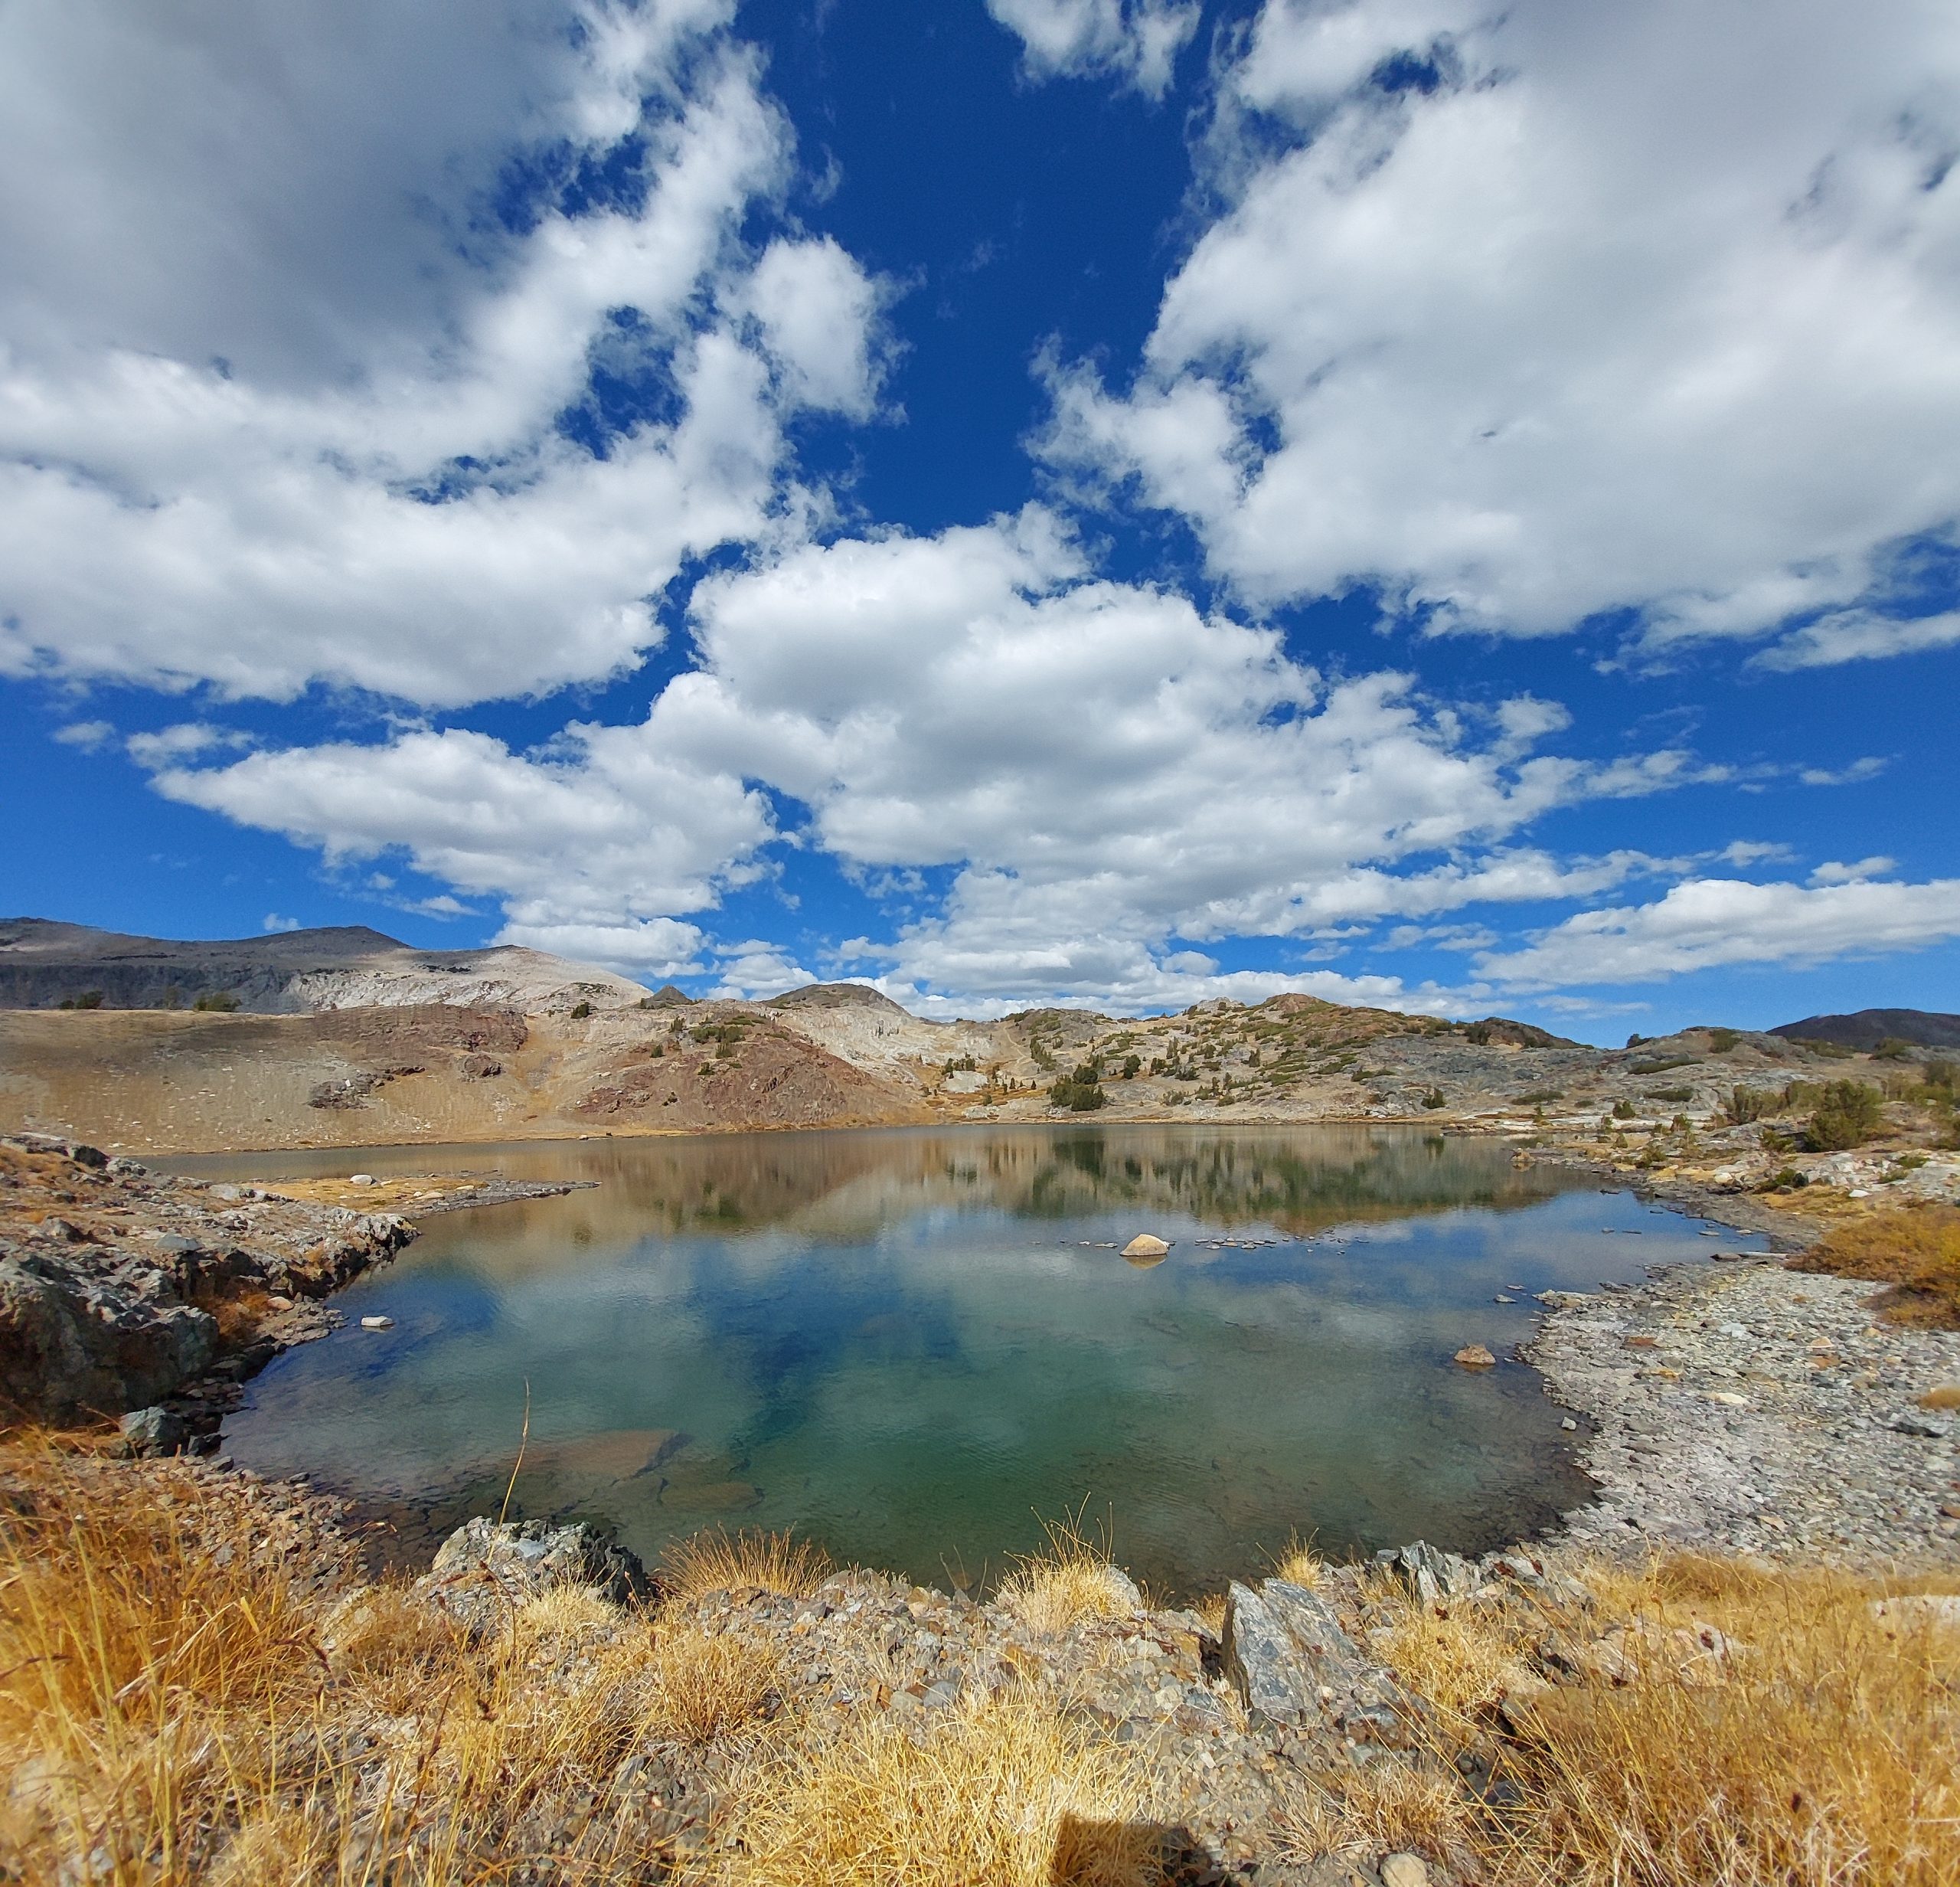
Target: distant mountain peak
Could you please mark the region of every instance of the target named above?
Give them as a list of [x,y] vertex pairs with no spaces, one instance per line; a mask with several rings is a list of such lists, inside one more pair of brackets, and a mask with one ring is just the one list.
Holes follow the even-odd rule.
[[1960,1048],[1960,1015],[1906,1009],[1872,1009],[1845,1014],[1819,1015],[1772,1029],[1766,1032],[1785,1039],[1827,1042],[1838,1046],[1867,1051],[1875,1049],[1886,1040],[1903,1041],[1918,1046]]

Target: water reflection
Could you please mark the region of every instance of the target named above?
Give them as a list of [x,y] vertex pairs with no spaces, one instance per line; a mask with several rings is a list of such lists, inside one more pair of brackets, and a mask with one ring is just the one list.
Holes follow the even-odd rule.
[[[1528,1331],[1531,1306],[1494,1301],[1554,1285],[1584,1287],[1637,1261],[1704,1251],[1691,1225],[1543,1168],[1515,1169],[1506,1147],[1404,1130],[1069,1127],[640,1140],[361,1154],[377,1172],[482,1169],[596,1179],[596,1191],[436,1221],[401,1263],[358,1287],[348,1313],[385,1310],[397,1323],[384,1340],[351,1329],[276,1362],[229,1431],[238,1458],[394,1503],[399,1524],[438,1527],[502,1494],[529,1382],[534,1441],[515,1490],[521,1510],[604,1514],[643,1552],[713,1519],[803,1528],[845,1556],[942,1581],[949,1565],[974,1573],[1034,1542],[1036,1519],[1087,1497],[1114,1510],[1120,1552],[1145,1577],[1186,1592],[1251,1568],[1298,1529],[1338,1552],[1423,1535],[1466,1549],[1512,1538],[1583,1496],[1537,1378],[1515,1366],[1470,1377],[1448,1359],[1470,1340],[1504,1354]],[[1139,1231],[1171,1241],[1168,1257],[1139,1268],[1121,1252]],[[226,1167],[262,1176],[308,1163],[268,1156]],[[345,1152],[310,1162],[315,1170],[345,1170]]]

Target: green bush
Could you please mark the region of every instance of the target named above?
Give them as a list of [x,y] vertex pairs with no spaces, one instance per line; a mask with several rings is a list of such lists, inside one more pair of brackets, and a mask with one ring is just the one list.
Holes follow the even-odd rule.
[[1775,1099],[1766,1091],[1738,1085],[1732,1089],[1721,1113],[1725,1124],[1740,1127],[1751,1124],[1774,1110]]
[[103,1006],[103,993],[99,990],[84,991],[74,997],[62,999],[57,1006],[62,1009],[77,1010],[94,1010]]
[[221,992],[200,995],[191,1005],[193,1011],[226,1013],[237,1012],[241,1006],[240,999],[230,993]]
[[1422,1104],[1425,1109],[1432,1110],[1439,1109],[1446,1105],[1446,1099],[1440,1089],[1433,1087],[1423,1097]]
[[1710,1038],[1710,1053],[1717,1055],[1726,1055],[1733,1051],[1740,1041],[1740,1031],[1728,1028],[1713,1028],[1707,1031]]
[[590,1016],[593,1012],[590,1002],[581,999],[570,1012],[571,1019],[583,1019]]
[[1612,1109],[1612,1117],[1616,1120],[1628,1120],[1635,1117],[1637,1110],[1631,1100],[1622,1099],[1615,1102]]
[[1823,1152],[1844,1150],[1865,1143],[1881,1130],[1883,1123],[1880,1097],[1873,1087],[1853,1081],[1826,1083],[1818,1105],[1810,1121],[1807,1138],[1811,1150]]
[[1050,1107],[1077,1112],[1093,1111],[1106,1105],[1106,1097],[1099,1084],[1072,1077],[1055,1083],[1048,1091]]

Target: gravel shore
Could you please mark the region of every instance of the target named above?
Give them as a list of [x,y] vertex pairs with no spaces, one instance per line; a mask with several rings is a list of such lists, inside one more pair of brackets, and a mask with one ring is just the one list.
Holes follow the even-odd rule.
[[1644,1284],[1604,1295],[1547,1293],[1550,1316],[1523,1352],[1559,1401],[1598,1425],[1579,1446],[1580,1463],[1600,1485],[1597,1501],[1567,1516],[1563,1534],[1576,1544],[1620,1552],[1682,1547],[1854,1565],[1960,1561],[1960,1418],[1919,1405],[1936,1385],[1960,1382],[1960,1333],[1903,1328],[1877,1320],[1872,1284],[1788,1270],[1772,1260],[1662,1268]]

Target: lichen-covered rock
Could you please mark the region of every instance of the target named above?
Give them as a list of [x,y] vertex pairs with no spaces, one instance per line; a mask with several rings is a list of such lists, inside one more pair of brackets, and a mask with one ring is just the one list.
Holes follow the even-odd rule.
[[1354,1739],[1394,1743],[1403,1740],[1406,1715],[1413,1705],[1387,1671],[1367,1663],[1328,1604],[1313,1591],[1284,1580],[1269,1579],[1256,1591],[1235,1581],[1230,1588],[1222,1638],[1223,1666],[1255,1717],[1279,1726],[1331,1727]]
[[155,1402],[208,1366],[216,1351],[217,1324],[210,1314],[188,1305],[157,1301],[122,1284],[90,1275],[81,1265],[54,1254],[18,1251],[0,1256],[0,1390],[13,1408],[40,1421],[67,1424],[94,1414],[111,1415]]
[[188,1437],[188,1429],[181,1414],[161,1405],[153,1405],[124,1414],[119,1424],[122,1452],[132,1458],[155,1458],[177,1453]]
[[417,1583],[417,1589],[475,1634],[492,1627],[509,1610],[559,1585],[590,1589],[603,1599],[620,1606],[647,1595],[649,1586],[639,1559],[586,1522],[556,1526],[544,1519],[503,1523],[478,1516],[456,1530],[438,1551],[429,1575]]

